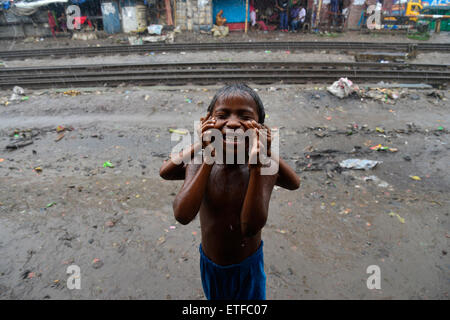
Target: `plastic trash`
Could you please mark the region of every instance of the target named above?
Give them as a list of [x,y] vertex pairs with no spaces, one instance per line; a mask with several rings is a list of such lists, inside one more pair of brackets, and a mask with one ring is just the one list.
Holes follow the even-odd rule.
[[348,159],[341,161],[339,164],[342,168],[360,170],[367,170],[372,169],[378,164],[383,162],[381,161],[370,160],[364,159]]
[[343,98],[348,96],[359,89],[357,85],[355,85],[352,81],[347,78],[340,78],[339,80],[334,82],[331,86],[327,87],[327,90],[334,95],[340,98]]
[[107,167],[114,168],[114,166],[111,162],[107,161],[103,163],[103,167],[106,168]]
[[181,130],[173,129],[169,128],[169,132],[171,133],[175,133],[179,134],[186,135],[188,132]]
[[162,25],[153,24],[149,26],[148,27],[148,33],[151,34],[161,35],[162,30],[163,26]]
[[21,100],[25,97],[21,97],[25,95],[25,92],[23,88],[18,86],[16,86],[13,88],[13,92],[9,100],[12,101]]

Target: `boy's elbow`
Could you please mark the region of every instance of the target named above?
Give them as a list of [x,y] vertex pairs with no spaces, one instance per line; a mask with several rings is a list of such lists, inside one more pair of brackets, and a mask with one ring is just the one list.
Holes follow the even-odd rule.
[[264,226],[265,224],[265,220],[263,221],[258,222],[260,223],[241,223],[241,232],[244,237],[252,237],[259,233]]
[[167,171],[164,166],[162,166],[159,171],[159,173],[160,177],[166,180],[168,180],[168,176]]
[[299,188],[300,186],[301,181],[299,177],[298,176],[295,180],[296,181],[293,181],[292,185],[292,189],[290,190],[295,190]]
[[188,214],[187,214],[182,210],[181,210],[176,202],[176,200],[173,205],[174,216],[177,222],[178,222],[183,225],[186,225],[192,221]]

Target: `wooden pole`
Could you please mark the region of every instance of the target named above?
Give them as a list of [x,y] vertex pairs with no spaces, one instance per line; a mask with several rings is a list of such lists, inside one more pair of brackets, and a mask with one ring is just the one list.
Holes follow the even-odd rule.
[[317,12],[316,21],[317,25],[316,26],[319,30],[320,32],[320,16],[322,5],[322,0],[319,0],[318,8]]
[[245,32],[247,35],[248,23],[248,0],[246,0],[246,6],[245,21]]

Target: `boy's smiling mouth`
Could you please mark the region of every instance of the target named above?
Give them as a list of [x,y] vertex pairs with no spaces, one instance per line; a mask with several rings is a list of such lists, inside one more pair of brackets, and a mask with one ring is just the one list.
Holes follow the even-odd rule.
[[241,144],[245,141],[245,137],[243,133],[239,132],[235,132],[234,130],[226,130],[222,137],[223,137],[223,143],[226,145],[232,145],[236,146]]

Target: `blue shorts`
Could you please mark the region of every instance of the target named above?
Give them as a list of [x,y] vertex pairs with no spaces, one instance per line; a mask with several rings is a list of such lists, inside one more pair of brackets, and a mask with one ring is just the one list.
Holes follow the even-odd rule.
[[260,246],[256,252],[240,263],[224,266],[218,265],[209,259],[204,253],[200,244],[199,248],[200,254],[200,267],[202,284],[205,295],[208,300],[266,300],[266,276],[264,270],[263,247],[263,242],[262,240]]

